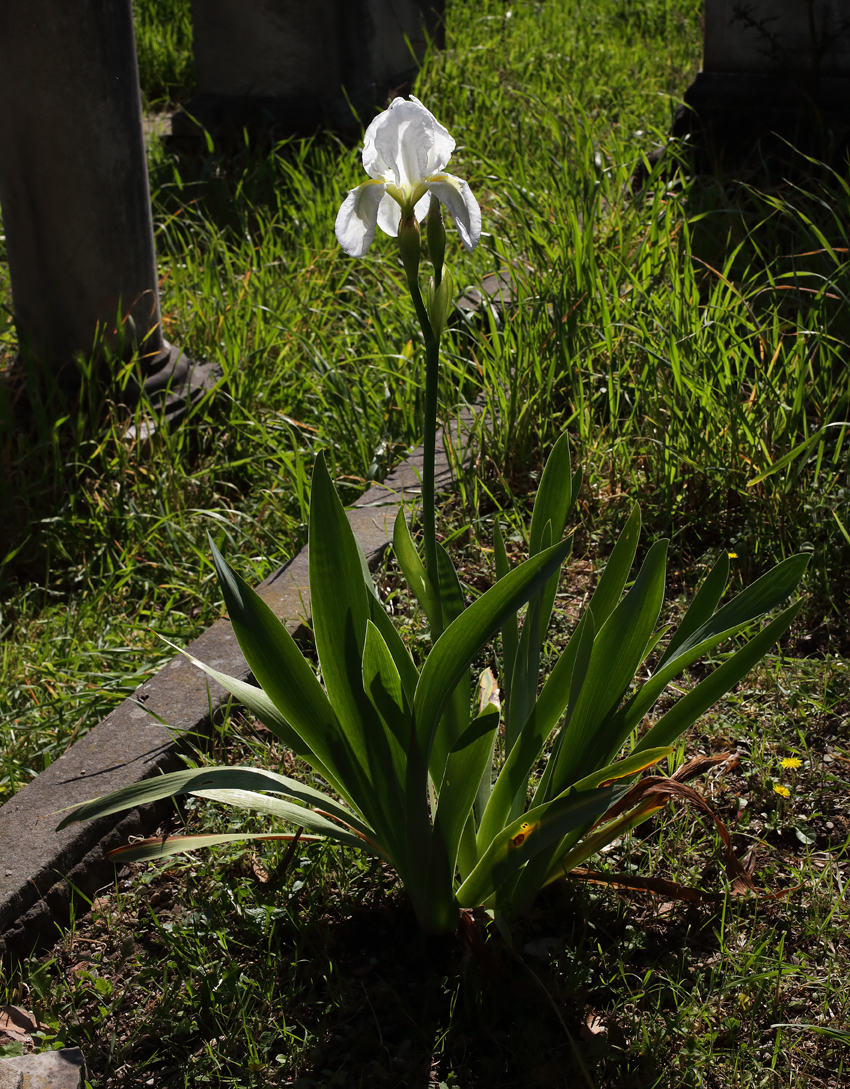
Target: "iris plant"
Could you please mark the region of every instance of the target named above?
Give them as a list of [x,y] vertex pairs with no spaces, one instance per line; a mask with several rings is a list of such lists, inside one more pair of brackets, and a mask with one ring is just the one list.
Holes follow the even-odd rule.
[[[730,569],[725,551],[708,574],[675,632],[658,626],[664,591],[667,542],[653,544],[636,574],[631,573],[640,534],[640,511],[634,509],[570,639],[541,684],[545,635],[553,610],[560,569],[572,546],[565,530],[581,485],[581,472],[572,472],[566,434],[556,443],[542,476],[529,527],[529,558],[512,568],[497,523],[493,542],[496,583],[468,606],[451,558],[436,539],[433,471],[439,343],[451,301],[451,280],[443,266],[446,238],[441,209],[448,208],[464,247],[472,250],[480,236],[480,210],[465,181],[444,173],[455,141],[419,101],[398,99],[366,129],[362,161],[370,178],[347,195],[336,221],[336,235],[348,255],[362,257],[374,240],[376,225],[396,237],[423,335],[426,360],[425,464],[423,486],[424,562],[401,513],[395,522],[393,544],[396,558],[431,627],[432,647],[419,668],[381,601],[321,456],[317,457],[312,484],[309,536],[310,597],[322,682],[271,610],[212,547],[229,618],[258,686],[247,684],[196,661],[313,769],[326,786],[321,790],[270,770],[242,767],[187,769],[129,787],[78,807],[63,824],[186,793],[265,814],[371,854],[395,867],[425,930],[443,932],[456,928],[462,912],[482,907],[501,920],[527,909],[540,888],[559,879],[677,795],[708,808],[679,771],[670,778],[639,773],[673,752],[680,735],[714,702],[733,687],[788,629],[800,605],[790,605],[756,631],[752,622],[781,605],[793,591],[806,568],[807,556],[790,557],[718,610]],[[293,832],[175,836],[154,839],[112,852],[123,860],[153,859],[209,844],[252,839],[292,839]],[[696,660],[734,636],[747,636],[716,668],[656,717],[652,710],[669,685]],[[427,216],[428,251],[435,268],[425,304],[419,287],[420,221]],[[501,643],[498,685],[489,667],[474,679],[471,668],[497,633]],[[727,868],[740,882],[748,880],[728,849]]]

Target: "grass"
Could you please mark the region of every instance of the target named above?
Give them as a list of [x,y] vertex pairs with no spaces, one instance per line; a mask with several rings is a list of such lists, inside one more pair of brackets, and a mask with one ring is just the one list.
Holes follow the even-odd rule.
[[[719,546],[737,552],[736,582],[748,583],[778,558],[801,548],[812,550],[804,613],[781,656],[769,661],[688,740],[688,751],[738,745],[743,765],[712,786],[715,800],[772,889],[800,885],[781,902],[728,899],[686,908],[595,886],[556,891],[516,933],[516,947],[550,936],[562,942],[553,961],[536,968],[597,1085],[840,1085],[847,1049],[825,1035],[770,1027],[785,1021],[847,1027],[845,845],[847,677],[848,459],[847,277],[850,200],[846,172],[799,159],[793,181],[766,178],[757,170],[692,180],[669,151],[637,195],[628,186],[635,165],[664,142],[673,106],[699,65],[699,5],[690,1],[543,3],[450,2],[447,51],[426,60],[416,91],[459,140],[451,169],[470,180],[482,204],[486,237],[476,254],[448,253],[461,286],[509,267],[518,302],[504,322],[458,323],[446,351],[443,404],[487,395],[494,423],[445,523],[447,536],[469,551],[469,585],[489,576],[475,536],[497,508],[514,520],[533,492],[545,450],[566,427],[587,470],[574,582],[592,580],[632,499],[641,499],[649,538],[671,535],[675,595],[687,595]],[[155,632],[186,644],[220,613],[204,536],[210,530],[243,574],[258,581],[303,545],[313,451],[329,448],[343,495],[351,498],[421,436],[419,341],[392,244],[380,238],[363,262],[343,257],[330,230],[341,196],[362,174],[356,150],[322,138],[261,151],[223,149],[183,158],[153,146],[150,165],[165,335],[224,369],[223,386],[176,431],[143,449],[126,438],[128,415],[94,387],[70,405],[45,383],[28,419],[0,397],[0,802],[11,796],[168,659]],[[328,848],[304,848],[274,886],[239,851],[122,879],[24,980],[6,979],[7,999],[36,1006],[48,1028],[44,1044],[80,1043],[92,1060],[95,1084],[313,1083],[523,1084],[521,1070],[539,1070],[538,1084],[573,1084],[583,1076],[563,1027],[525,968],[494,937],[486,943],[509,982],[496,985],[475,962],[461,975],[455,947],[417,938],[392,879]],[[175,103],[191,89],[187,4],[162,17],[162,5],[136,5],[140,70],[147,102]],[[714,855],[713,837],[686,813],[622,844],[612,866],[694,882]],[[0,368],[10,364],[17,344],[10,319],[0,331]],[[260,754],[247,738],[226,751],[274,764],[285,754]],[[9,275],[0,241],[0,297],[11,316]],[[804,761],[793,775],[776,766],[785,754]],[[271,876],[283,858],[271,852],[259,860]]]

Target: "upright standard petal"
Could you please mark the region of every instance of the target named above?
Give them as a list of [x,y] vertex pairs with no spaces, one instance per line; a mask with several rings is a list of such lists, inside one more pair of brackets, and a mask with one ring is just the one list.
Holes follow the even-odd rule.
[[385,195],[385,187],[381,182],[370,180],[351,190],[341,206],[336,218],[335,227],[336,236],[342,248],[349,256],[356,257],[363,256],[371,245],[374,238],[378,216],[378,209]]
[[390,181],[401,187],[412,186],[421,181],[429,174],[443,170],[455,146],[455,141],[448,132],[418,100],[396,98],[387,110],[377,116],[368,127],[364,138],[363,165],[369,176],[377,180]]
[[463,180],[449,174],[437,174],[427,180],[428,189],[447,207],[452,217],[465,249],[469,251],[473,250],[480,240],[481,228],[481,216],[479,206],[467,183]]

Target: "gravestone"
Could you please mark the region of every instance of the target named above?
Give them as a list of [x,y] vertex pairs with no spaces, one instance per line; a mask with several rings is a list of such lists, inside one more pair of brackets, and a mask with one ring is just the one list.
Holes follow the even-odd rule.
[[324,125],[343,131],[355,127],[352,106],[366,119],[389,91],[408,90],[425,52],[427,39],[442,44],[443,0],[287,0],[192,0],[194,59],[198,93],[172,120],[173,136],[196,136],[198,124],[217,137],[242,139],[243,129],[272,129],[282,134],[309,133]]
[[188,381],[193,369],[189,361],[164,340],[161,327],[156,264],[131,0],[5,0],[0,6],[0,196],[20,352],[57,376],[61,384],[75,382],[74,356],[90,356],[97,340],[126,359],[139,351],[146,390]]
[[830,154],[845,148],[850,134],[850,4],[842,0],[705,0],[705,26],[703,68],[685,95],[685,102],[695,111],[711,146],[734,157],[746,156],[761,139],[769,151],[780,152],[785,139],[802,150],[817,154]]

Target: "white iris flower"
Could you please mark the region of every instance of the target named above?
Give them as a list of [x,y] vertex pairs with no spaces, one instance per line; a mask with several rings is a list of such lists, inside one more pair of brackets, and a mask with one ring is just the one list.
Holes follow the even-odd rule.
[[480,209],[466,182],[443,171],[456,145],[451,135],[417,99],[406,100],[399,97],[392,102],[388,109],[373,119],[366,131],[362,156],[363,165],[370,179],[349,192],[337,215],[335,229],[339,243],[348,255],[358,257],[366,253],[374,239],[376,224],[389,235],[397,237],[400,220],[414,213],[420,222],[428,213],[430,194],[438,198],[450,212],[464,247],[471,251],[479,242],[481,230]]

